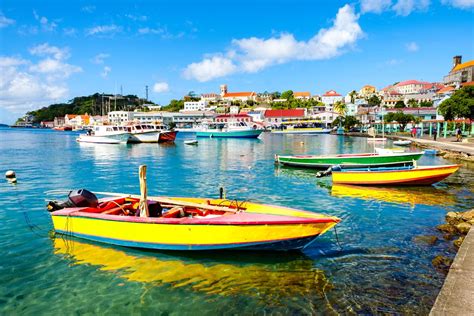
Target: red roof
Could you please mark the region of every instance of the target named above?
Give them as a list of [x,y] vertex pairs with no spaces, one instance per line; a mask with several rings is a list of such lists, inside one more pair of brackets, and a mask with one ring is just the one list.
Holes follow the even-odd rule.
[[302,117],[306,114],[304,109],[273,109],[271,110],[266,110],[264,116],[267,117]]
[[323,96],[331,97],[332,96],[342,96],[335,91],[333,90],[329,90],[331,91],[327,91]]
[[431,84],[427,82],[423,82],[415,80],[406,80],[408,81],[403,81],[398,83],[396,86],[398,87],[408,85],[422,85]]
[[230,92],[225,94],[224,93],[224,97],[250,97],[256,95],[256,93],[254,92]]
[[455,90],[454,89],[454,87],[450,86],[446,86],[448,87],[445,87],[436,92],[438,94],[443,94],[447,92]]
[[460,84],[464,87],[465,86],[473,86],[474,85],[474,81],[469,81],[471,82],[467,82]]
[[293,95],[295,97],[309,97],[311,96],[310,92],[294,92]]
[[216,118],[233,118],[233,117],[237,118],[250,117],[249,115],[243,113],[241,114],[224,114],[216,116]]

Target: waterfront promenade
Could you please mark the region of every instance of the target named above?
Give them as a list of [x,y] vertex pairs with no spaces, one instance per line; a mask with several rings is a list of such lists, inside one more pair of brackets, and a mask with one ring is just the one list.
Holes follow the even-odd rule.
[[393,137],[389,135],[388,137],[406,140],[410,140],[422,146],[427,147],[450,151],[453,151],[468,154],[466,155],[474,156],[474,143],[455,142],[455,137],[442,138],[442,137],[438,138],[435,142],[432,138],[425,137],[421,138],[415,138],[403,136],[397,136]]
[[443,315],[474,315],[474,229],[471,229],[464,240],[457,254],[442,288],[430,313],[432,316]]

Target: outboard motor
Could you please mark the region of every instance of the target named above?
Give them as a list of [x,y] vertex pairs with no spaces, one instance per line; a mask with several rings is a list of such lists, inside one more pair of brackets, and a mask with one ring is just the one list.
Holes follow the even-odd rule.
[[65,208],[72,207],[92,207],[94,208],[98,206],[98,199],[95,194],[85,189],[75,190],[70,192],[68,196],[68,200],[63,202],[54,201],[50,201],[47,206],[47,209],[51,212]]

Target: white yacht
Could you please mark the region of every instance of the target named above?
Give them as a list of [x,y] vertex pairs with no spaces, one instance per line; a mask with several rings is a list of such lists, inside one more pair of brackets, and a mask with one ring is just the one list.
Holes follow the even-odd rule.
[[81,134],[76,140],[79,142],[96,143],[113,144],[126,143],[131,135],[128,128],[123,126],[98,125],[100,126],[95,126],[85,134]]
[[132,125],[126,126],[131,134],[128,140],[129,143],[153,143],[170,142],[174,142],[176,137],[177,131],[170,130],[169,131],[165,125],[155,124],[136,124]]

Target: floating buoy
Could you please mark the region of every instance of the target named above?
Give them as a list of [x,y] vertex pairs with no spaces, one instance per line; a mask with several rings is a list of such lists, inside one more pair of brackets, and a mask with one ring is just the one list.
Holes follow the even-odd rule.
[[17,182],[16,175],[14,171],[12,170],[8,170],[5,174],[6,179],[10,182],[15,183]]
[[304,142],[302,141],[299,143],[302,145],[304,145]]

